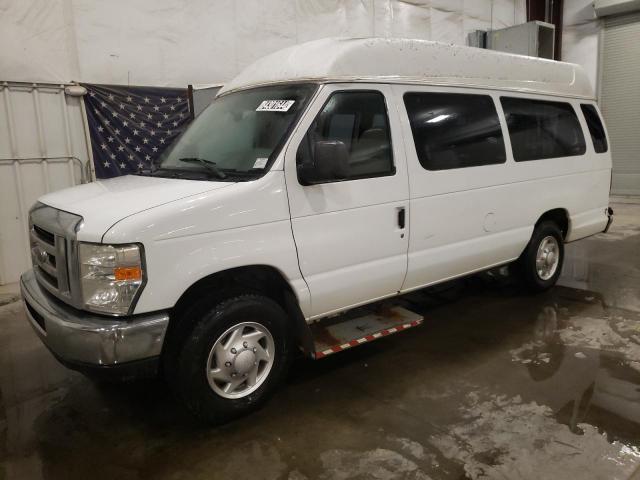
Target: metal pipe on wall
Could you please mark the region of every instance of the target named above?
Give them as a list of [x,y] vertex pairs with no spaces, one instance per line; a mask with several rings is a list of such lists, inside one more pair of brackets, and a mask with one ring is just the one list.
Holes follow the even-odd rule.
[[555,26],[554,55],[554,60],[561,60],[563,16],[564,0],[527,0],[526,5],[527,21],[532,21],[537,20],[553,24]]

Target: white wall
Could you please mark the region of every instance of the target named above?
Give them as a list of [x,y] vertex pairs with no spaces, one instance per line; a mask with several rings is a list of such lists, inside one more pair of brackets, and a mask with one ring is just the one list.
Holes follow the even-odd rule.
[[0,0],[0,80],[56,82],[63,82],[78,78],[78,57],[75,51],[76,46],[72,4],[70,0]]
[[33,81],[61,81],[78,80],[86,82],[170,86],[227,81],[253,60],[273,51],[296,43],[327,36],[394,36],[423,38],[465,44],[467,32],[477,29],[501,28],[525,21],[525,0],[157,0],[0,0],[0,80]]
[[597,18],[593,6],[593,0],[565,0],[563,15],[562,60],[583,65],[591,81],[595,91],[597,92],[598,62],[599,35],[602,28],[602,20]]
[[[14,108],[8,110],[0,101],[0,148],[0,198],[0,284],[17,280],[19,273],[28,267],[26,211],[40,194],[80,181],[68,156],[82,157],[75,146],[70,153],[65,150],[61,165],[56,157],[66,137],[60,130],[62,122],[48,106],[54,98],[58,107],[73,102],[71,118],[80,118],[79,99],[65,97],[59,84],[73,80],[98,83],[168,86],[226,82],[253,60],[278,49],[305,41],[328,36],[388,36],[421,38],[464,44],[468,32],[478,29],[501,28],[525,21],[525,0],[123,0],[0,0],[0,93]],[[70,137],[83,140],[83,126],[74,121],[70,125]],[[28,84],[14,85],[6,81],[59,83],[45,88]],[[21,136],[13,143],[10,138],[14,130]],[[68,178],[60,176],[61,168],[68,169]],[[47,139],[53,139],[54,149],[50,151]],[[42,108],[40,117],[32,112]]]

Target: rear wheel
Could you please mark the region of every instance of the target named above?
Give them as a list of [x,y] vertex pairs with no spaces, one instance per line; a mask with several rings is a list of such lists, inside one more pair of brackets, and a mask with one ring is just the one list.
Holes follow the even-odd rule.
[[188,311],[184,317],[194,314],[196,318],[184,318],[178,319],[191,327],[177,339],[169,339],[175,345],[168,350],[164,362],[168,381],[171,387],[192,413],[210,423],[222,423],[257,409],[270,397],[287,371],[291,357],[291,346],[286,314],[277,303],[261,295],[247,294],[225,299],[212,306]]
[[518,269],[522,280],[526,287],[533,291],[544,291],[555,285],[561,273],[564,257],[564,242],[562,233],[557,225],[550,221],[544,221],[536,226],[531,239],[517,263]]

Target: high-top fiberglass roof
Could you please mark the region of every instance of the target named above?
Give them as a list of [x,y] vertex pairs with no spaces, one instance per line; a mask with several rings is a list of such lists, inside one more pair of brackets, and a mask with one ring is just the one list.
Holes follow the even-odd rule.
[[389,38],[369,38],[341,39],[329,38],[309,42],[286,48],[266,56],[250,65],[222,89],[220,93],[262,85],[292,81],[313,81],[332,82],[347,81],[449,85],[502,89],[572,97],[593,98],[593,91],[584,70],[578,65],[538,58],[424,40]]

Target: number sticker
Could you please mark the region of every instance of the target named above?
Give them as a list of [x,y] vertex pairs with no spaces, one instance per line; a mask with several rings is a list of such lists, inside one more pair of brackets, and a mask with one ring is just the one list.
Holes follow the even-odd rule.
[[295,100],[265,100],[257,107],[256,111],[277,112],[285,112],[289,110],[291,106],[295,103]]

